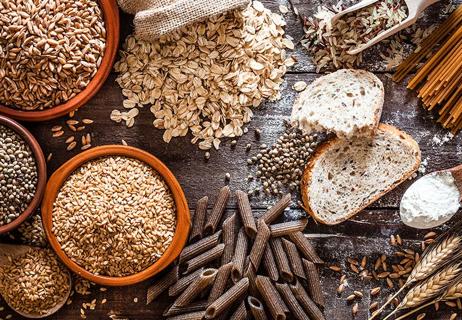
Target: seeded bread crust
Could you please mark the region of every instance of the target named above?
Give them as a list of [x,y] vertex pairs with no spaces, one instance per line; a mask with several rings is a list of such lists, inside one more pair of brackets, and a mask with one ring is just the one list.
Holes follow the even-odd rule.
[[357,136],[372,135],[379,124],[384,102],[384,87],[380,79],[372,73],[364,70],[348,69],[343,69],[321,77],[312,82],[305,90],[298,95],[293,106],[291,118],[292,123],[307,132],[324,132],[333,133],[339,137],[350,138]]
[[313,217],[313,218],[321,223],[329,225],[334,225],[347,220],[355,215],[390,191],[397,187],[397,186],[411,177],[413,173],[417,171],[420,165],[421,159],[421,155],[419,146],[415,140],[409,135],[393,126],[380,123],[377,129],[377,132],[383,132],[387,131],[392,134],[400,138],[403,143],[405,143],[415,156],[415,162],[411,169],[405,172],[400,178],[390,185],[380,193],[371,198],[361,206],[354,209],[348,212],[344,212],[342,216],[332,220],[328,220],[322,217],[316,212],[312,210],[310,195],[311,188],[316,188],[316,185],[312,184],[314,166],[324,155],[330,149],[345,142],[345,140],[335,137],[326,141],[317,148],[308,163],[304,171],[301,182],[301,195],[303,204],[305,211]]

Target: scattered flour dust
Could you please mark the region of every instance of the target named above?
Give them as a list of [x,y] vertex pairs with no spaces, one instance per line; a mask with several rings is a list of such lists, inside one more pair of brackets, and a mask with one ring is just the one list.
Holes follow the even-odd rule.
[[441,146],[445,144],[454,138],[454,135],[450,132],[449,132],[442,136],[434,135],[432,139],[432,144],[437,146]]
[[419,174],[424,175],[426,172],[428,164],[428,157],[422,160],[420,165],[418,171]]
[[400,215],[403,222],[407,225],[415,228],[422,229],[432,228],[440,225],[448,221],[458,210],[460,206],[459,200],[460,194],[451,172],[436,172],[427,175],[421,178],[411,185],[405,193],[402,199],[400,207]]

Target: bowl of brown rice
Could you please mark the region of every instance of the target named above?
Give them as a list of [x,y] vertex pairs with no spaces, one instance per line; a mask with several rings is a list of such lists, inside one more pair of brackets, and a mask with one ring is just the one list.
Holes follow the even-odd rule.
[[158,159],[149,153],[137,148],[120,145],[107,145],[88,150],[74,157],[58,169],[49,179],[42,204],[42,218],[45,231],[51,246],[65,265],[77,274],[99,285],[116,286],[131,285],[145,280],[155,275],[175,260],[185,245],[190,227],[190,213],[183,190],[172,172]]

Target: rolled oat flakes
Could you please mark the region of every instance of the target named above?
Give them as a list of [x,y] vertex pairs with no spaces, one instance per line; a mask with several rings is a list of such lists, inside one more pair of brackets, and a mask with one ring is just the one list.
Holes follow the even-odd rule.
[[251,120],[254,108],[259,106],[265,99],[276,100],[280,98],[281,85],[288,66],[293,64],[293,59],[286,57],[286,49],[292,49],[294,45],[292,41],[284,37],[285,22],[283,18],[267,9],[258,1],[254,1],[252,5],[243,11],[237,10],[209,18],[162,37],[152,43],[139,40],[131,35],[127,38],[120,59],[114,66],[119,75],[116,81],[121,86],[123,95],[127,98],[123,103],[125,111],[114,110],[111,114],[111,119],[117,122],[124,121],[128,127],[133,126],[137,108],[148,105],[155,118],[153,123],[155,127],[164,130],[163,140],[168,143],[172,138],[192,134],[192,143],[198,143],[200,149],[219,148],[221,138],[241,136],[244,132],[243,126]]

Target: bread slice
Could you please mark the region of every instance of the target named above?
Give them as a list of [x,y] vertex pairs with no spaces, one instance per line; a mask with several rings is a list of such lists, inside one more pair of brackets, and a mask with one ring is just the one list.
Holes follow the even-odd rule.
[[381,80],[371,73],[363,70],[342,69],[319,78],[310,84],[304,91],[300,93],[293,106],[291,120],[293,124],[308,133],[315,132],[322,132],[335,133],[338,137],[349,138],[354,136],[371,134],[378,127],[384,101],[384,88]]
[[410,177],[419,167],[421,159],[420,149],[416,141],[409,135],[390,125],[380,124],[374,136],[366,137],[350,140],[335,138],[329,140],[318,147],[306,166],[301,183],[301,193],[305,210],[318,221],[325,224],[337,224],[350,218]]

